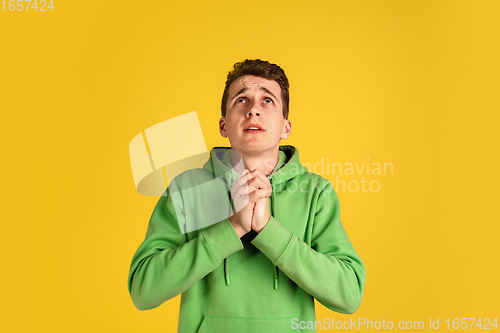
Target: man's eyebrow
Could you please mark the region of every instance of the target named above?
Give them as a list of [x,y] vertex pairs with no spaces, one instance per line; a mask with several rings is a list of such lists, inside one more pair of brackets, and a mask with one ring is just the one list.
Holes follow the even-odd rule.
[[248,89],[248,87],[244,87],[241,89],[233,95],[233,97],[229,100],[232,100],[238,95],[244,92]]
[[264,87],[259,88],[272,96],[277,100],[279,99],[268,89]]
[[[233,100],[235,97],[244,92],[249,89],[247,88],[249,87],[244,87],[237,92],[236,92],[230,100]],[[274,97],[277,101],[278,99],[270,90],[265,87],[260,87],[260,90],[262,90],[267,93]]]

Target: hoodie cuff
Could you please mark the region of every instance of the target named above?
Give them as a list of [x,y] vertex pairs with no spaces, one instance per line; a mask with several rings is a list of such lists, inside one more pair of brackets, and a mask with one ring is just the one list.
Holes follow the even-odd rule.
[[239,237],[229,219],[228,218],[215,224],[208,229],[202,232],[202,234],[213,254],[218,263],[221,264],[224,259],[230,255],[235,252],[243,249],[243,245]]
[[294,234],[286,229],[273,217],[271,217],[267,224],[260,232],[252,241],[251,243],[255,246],[269,258],[274,264],[279,258],[289,245],[294,235]]

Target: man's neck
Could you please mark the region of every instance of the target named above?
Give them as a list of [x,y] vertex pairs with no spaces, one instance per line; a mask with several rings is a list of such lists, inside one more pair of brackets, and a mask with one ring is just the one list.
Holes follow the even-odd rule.
[[[231,163],[234,167],[237,172],[241,173],[245,168],[251,171],[257,169],[268,177],[271,174],[275,167],[278,162],[279,146],[275,150],[265,153],[257,155],[250,155],[244,154],[238,151],[237,153],[231,155]],[[241,165],[240,154],[243,161],[243,166]]]

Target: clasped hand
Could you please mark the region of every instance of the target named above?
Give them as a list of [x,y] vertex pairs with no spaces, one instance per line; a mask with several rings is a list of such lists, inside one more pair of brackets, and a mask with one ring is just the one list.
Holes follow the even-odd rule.
[[234,203],[233,214],[229,218],[232,224],[240,238],[252,229],[258,233],[265,227],[270,218],[268,199],[272,192],[271,184],[265,175],[256,169],[250,172],[247,168],[235,179],[231,191],[231,195]]

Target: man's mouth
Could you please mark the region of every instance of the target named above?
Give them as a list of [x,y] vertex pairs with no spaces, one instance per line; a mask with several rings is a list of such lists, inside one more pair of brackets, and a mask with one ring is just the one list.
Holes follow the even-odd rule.
[[251,132],[265,131],[264,130],[259,124],[249,124],[245,126],[244,131]]

